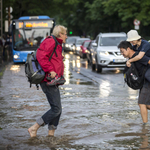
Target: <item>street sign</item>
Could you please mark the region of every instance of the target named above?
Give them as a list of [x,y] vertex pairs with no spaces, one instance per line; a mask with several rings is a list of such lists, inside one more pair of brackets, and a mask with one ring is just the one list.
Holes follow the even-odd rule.
[[[8,32],[9,27],[8,26],[8,20],[5,20],[5,32]],[[12,23],[12,21],[9,22]]]
[[[13,17],[14,16],[10,15],[10,19],[13,19]],[[8,19],[8,15],[6,15],[6,19]]]
[[135,30],[139,30],[139,25],[136,25],[134,26]]
[[140,21],[136,19],[132,22],[134,23],[134,28],[137,30],[139,30]]
[[135,19],[133,23],[134,23],[135,27],[136,26],[140,25],[140,21],[136,19]]
[[5,32],[8,32],[8,20],[5,20]]
[[[10,5],[10,13],[14,12],[13,11],[13,9]],[[8,13],[8,7],[6,7],[6,13]]]

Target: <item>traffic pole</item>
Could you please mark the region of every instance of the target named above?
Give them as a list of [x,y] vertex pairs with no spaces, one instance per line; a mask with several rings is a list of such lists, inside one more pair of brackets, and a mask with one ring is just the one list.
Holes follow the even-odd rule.
[[10,25],[10,5],[8,8],[8,29]]

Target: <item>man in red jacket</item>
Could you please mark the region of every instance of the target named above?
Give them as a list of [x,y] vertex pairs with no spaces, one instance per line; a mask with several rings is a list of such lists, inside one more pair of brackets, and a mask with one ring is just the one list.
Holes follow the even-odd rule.
[[[37,131],[40,127],[45,125],[48,124],[48,128],[49,130],[48,135],[50,136],[54,136],[54,133],[57,128],[61,114],[62,110],[60,95],[58,85],[63,84],[58,82],[64,80],[63,76],[64,68],[62,52],[62,43],[66,43],[67,34],[67,30],[68,29],[63,26],[59,25],[55,26],[51,37],[47,37],[41,44],[38,50],[37,51],[37,59],[42,68],[45,72],[46,74],[44,79],[40,85],[42,89],[46,96],[51,108],[41,117],[37,119],[35,124],[28,129],[28,131],[31,137],[36,137]],[[56,44],[57,43],[56,51],[53,53]],[[51,82],[50,80],[49,82],[48,77],[52,78]],[[52,58],[49,62],[49,59],[52,54]],[[55,43],[54,37],[57,41]]]

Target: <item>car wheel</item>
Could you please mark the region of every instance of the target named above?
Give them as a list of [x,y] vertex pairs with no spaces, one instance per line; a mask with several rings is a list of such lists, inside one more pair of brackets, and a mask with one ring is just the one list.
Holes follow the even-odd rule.
[[96,65],[91,62],[91,65],[92,71],[95,71],[96,67]]
[[97,73],[101,73],[102,72],[102,68],[97,62],[96,65],[96,69]]
[[84,56],[86,55],[82,53],[82,57],[83,59],[87,57]]
[[88,65],[90,65],[90,60],[87,58]]

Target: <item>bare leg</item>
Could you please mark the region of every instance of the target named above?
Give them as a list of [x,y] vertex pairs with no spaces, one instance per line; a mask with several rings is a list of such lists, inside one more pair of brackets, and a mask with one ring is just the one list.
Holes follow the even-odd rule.
[[54,136],[54,134],[55,130],[49,130],[48,135],[49,136]]
[[141,115],[143,122],[143,123],[147,123],[148,121],[148,113],[146,105],[142,104],[139,104]]
[[37,131],[40,127],[40,125],[36,123],[28,129],[28,131],[31,137],[36,137]]

